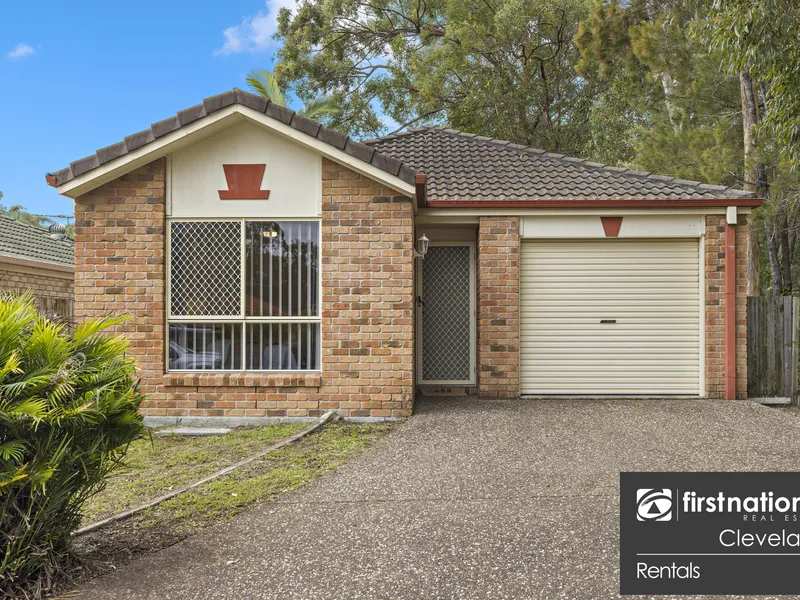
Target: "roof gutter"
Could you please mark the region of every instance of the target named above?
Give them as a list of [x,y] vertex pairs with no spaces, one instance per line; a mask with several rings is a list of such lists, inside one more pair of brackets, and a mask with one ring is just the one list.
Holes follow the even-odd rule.
[[[704,198],[692,199],[670,198],[656,198],[654,199],[587,199],[511,200],[427,200],[424,204],[420,203],[419,207],[434,208],[524,208],[551,209],[588,208],[596,209],[665,208],[681,208],[726,207],[731,206],[747,208],[756,208],[762,206],[764,198]],[[419,195],[419,183],[417,183],[417,192]]]
[[70,278],[74,275],[74,264],[66,264],[16,255],[6,254],[0,254],[0,263],[9,267],[15,266],[41,270],[52,271],[51,276]]

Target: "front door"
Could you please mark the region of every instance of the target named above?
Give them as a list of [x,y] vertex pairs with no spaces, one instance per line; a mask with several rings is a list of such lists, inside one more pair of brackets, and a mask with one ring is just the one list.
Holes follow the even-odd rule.
[[469,242],[447,242],[443,243],[431,243],[421,265],[421,276],[418,282],[417,313],[418,349],[418,383],[429,385],[475,385],[475,277],[474,244]]

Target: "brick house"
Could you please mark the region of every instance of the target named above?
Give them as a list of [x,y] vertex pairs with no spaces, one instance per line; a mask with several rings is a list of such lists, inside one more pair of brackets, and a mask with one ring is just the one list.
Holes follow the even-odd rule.
[[32,292],[40,309],[51,314],[56,314],[68,320],[72,319],[74,267],[74,242],[63,234],[63,226],[57,226],[49,231],[35,226],[19,222],[7,216],[0,215],[0,292],[11,292],[15,293]]
[[236,89],[210,98],[46,177],[61,193],[74,198],[76,219],[76,311],[78,318],[130,312],[135,318],[120,328],[129,337],[149,399],[144,409],[151,422],[200,422],[222,417],[238,422],[287,417],[311,417],[331,408],[348,417],[379,419],[410,415],[417,394],[473,394],[489,397],[570,395],[740,397],[746,394],[745,254],[747,214],[762,201],[740,191],[602,165],[447,129],[423,128],[360,143],[257,96]]

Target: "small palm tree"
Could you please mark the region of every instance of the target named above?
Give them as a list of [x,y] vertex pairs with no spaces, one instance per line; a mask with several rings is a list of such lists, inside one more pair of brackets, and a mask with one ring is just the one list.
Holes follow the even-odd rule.
[[[265,98],[282,106],[286,106],[286,99],[279,86],[274,73],[264,69],[256,69],[248,73],[246,81],[251,90]],[[333,97],[323,95],[313,99],[304,105],[299,114],[310,119],[316,120],[325,115],[334,115],[339,113],[341,109],[337,105]]]
[[107,317],[86,321],[72,328],[36,310],[33,296],[0,293],[0,538],[3,548],[0,558],[0,598],[37,598],[69,560],[71,534],[80,525],[82,506],[89,497],[103,489],[110,473],[120,466],[130,442],[142,436],[143,424],[138,409],[144,397],[137,389],[135,364],[128,356],[126,339],[117,335],[106,335],[103,331],[120,324],[125,318]]

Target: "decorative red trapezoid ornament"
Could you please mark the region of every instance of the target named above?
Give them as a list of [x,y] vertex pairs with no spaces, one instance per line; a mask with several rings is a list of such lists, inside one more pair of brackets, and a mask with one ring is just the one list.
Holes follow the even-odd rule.
[[621,226],[624,217],[600,217],[601,221],[604,231],[606,237],[618,237]]
[[265,164],[223,164],[224,171],[228,187],[228,190],[219,190],[219,199],[224,200],[247,199],[268,199],[270,195],[270,190],[261,190],[261,186],[266,166]]

